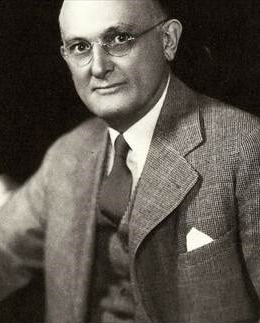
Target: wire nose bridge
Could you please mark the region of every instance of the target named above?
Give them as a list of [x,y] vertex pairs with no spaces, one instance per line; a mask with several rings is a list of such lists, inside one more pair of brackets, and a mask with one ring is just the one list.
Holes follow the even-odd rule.
[[110,55],[108,45],[105,43],[101,41],[103,40],[98,39],[94,41],[93,41],[89,44],[91,44],[91,50],[92,58],[93,60],[93,56],[94,52],[93,54],[94,45],[96,44],[100,46],[106,53],[106,54]]

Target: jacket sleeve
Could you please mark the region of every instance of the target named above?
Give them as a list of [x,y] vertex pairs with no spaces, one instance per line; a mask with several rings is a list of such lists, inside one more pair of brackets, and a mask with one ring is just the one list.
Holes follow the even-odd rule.
[[46,170],[46,166],[43,164],[39,171],[22,187],[16,191],[4,206],[0,210],[0,301],[16,290],[24,286],[29,282],[34,270],[42,267],[44,250],[44,237],[46,201],[45,186]]
[[247,273],[252,284],[259,306],[258,310],[260,311],[260,129],[258,127],[244,139],[240,146],[239,165],[237,176],[236,190],[237,196],[239,216],[238,221],[242,253]]

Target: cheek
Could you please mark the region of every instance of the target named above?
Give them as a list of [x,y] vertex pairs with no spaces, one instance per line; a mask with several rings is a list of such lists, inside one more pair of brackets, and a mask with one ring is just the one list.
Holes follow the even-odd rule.
[[150,51],[143,50],[138,53],[138,58],[132,66],[134,66],[134,69],[132,69],[132,77],[135,79],[136,85],[139,89],[146,90],[146,86],[150,87],[152,83],[156,82],[156,80],[160,80],[165,72],[165,59],[162,51],[158,51],[158,49],[152,47]]
[[83,74],[79,73],[73,73],[72,76],[72,78],[76,88],[78,91],[84,87],[86,83],[86,79]]
[[89,73],[87,73],[87,71],[81,68],[82,69],[78,69],[69,65],[69,68],[71,73],[72,79],[74,83],[76,89],[79,93],[83,88],[85,88],[85,90],[89,83]]
[[158,74],[150,67],[144,64],[145,65],[140,66],[140,67],[135,75],[135,77],[133,81],[134,85],[132,86],[132,90],[137,94],[142,97],[146,94],[149,94],[154,86],[155,81],[158,79]]

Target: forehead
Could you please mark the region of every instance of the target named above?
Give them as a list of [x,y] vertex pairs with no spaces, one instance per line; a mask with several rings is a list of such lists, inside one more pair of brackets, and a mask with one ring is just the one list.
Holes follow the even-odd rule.
[[101,33],[109,28],[119,25],[141,26],[156,21],[157,18],[163,16],[156,1],[150,0],[64,0],[60,15],[60,24],[64,36],[71,36],[80,37],[83,33],[88,35],[88,37],[94,36]]

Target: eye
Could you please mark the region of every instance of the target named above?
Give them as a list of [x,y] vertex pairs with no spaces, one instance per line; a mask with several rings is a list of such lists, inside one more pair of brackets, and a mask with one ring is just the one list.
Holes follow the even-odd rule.
[[114,45],[119,45],[124,44],[128,42],[133,39],[133,36],[131,34],[124,32],[125,33],[120,33],[116,35],[115,36],[111,41],[110,43]]
[[72,44],[69,48],[70,53],[74,55],[81,55],[87,53],[91,50],[91,44],[87,42],[77,42],[79,43]]

